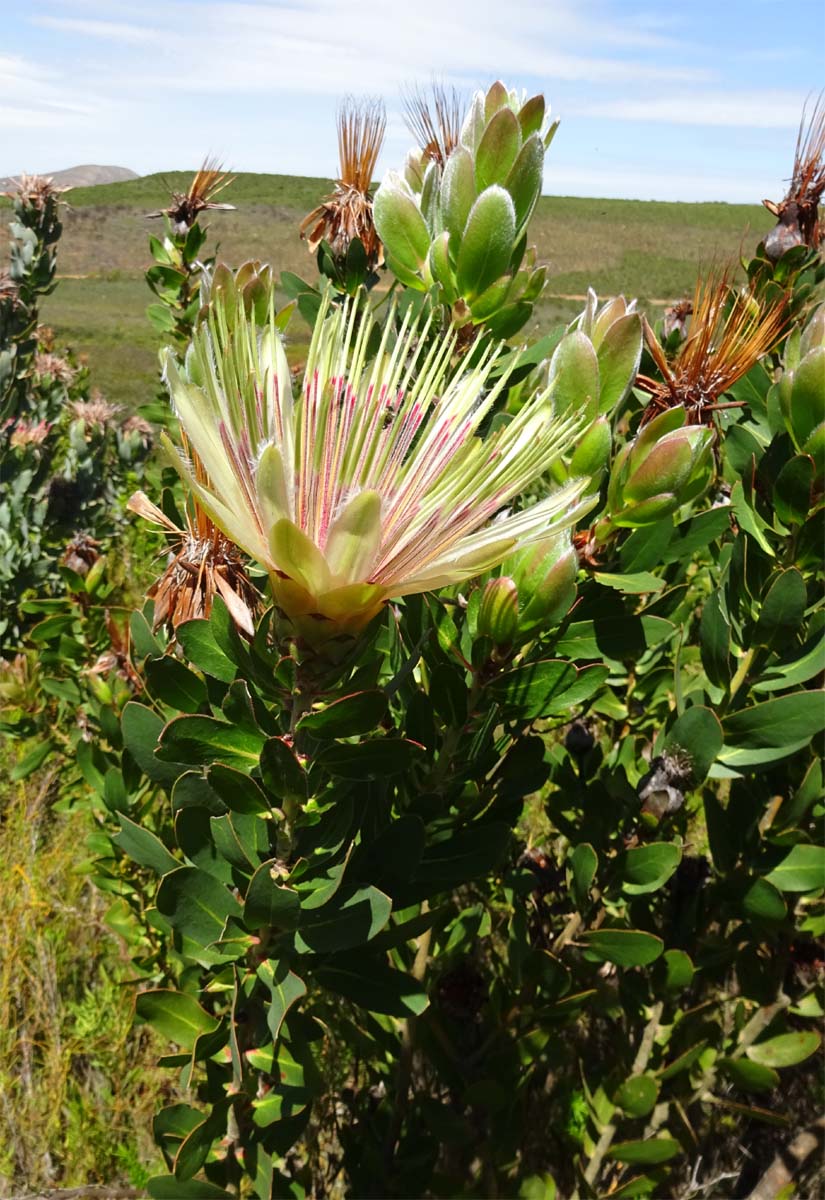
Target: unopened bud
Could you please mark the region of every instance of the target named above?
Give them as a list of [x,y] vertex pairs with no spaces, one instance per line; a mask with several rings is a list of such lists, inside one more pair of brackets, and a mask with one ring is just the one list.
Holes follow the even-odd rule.
[[608,521],[616,526],[635,527],[654,523],[702,493],[709,482],[712,463],[711,452],[713,433],[707,427],[685,424],[685,409],[681,405],[663,413],[648,424],[631,444],[624,449],[614,464],[608,492]]
[[554,537],[517,553],[504,562],[503,568],[513,579],[518,589],[519,607],[519,633],[524,636],[540,628],[548,629],[557,624],[568,612],[575,598],[576,588],[577,559],[569,538],[565,535]]
[[478,615],[477,628],[480,636],[487,636],[497,645],[506,645],[512,643],[518,631],[519,623],[518,619],[519,597],[518,590],[512,578],[503,576],[488,581],[484,589]]

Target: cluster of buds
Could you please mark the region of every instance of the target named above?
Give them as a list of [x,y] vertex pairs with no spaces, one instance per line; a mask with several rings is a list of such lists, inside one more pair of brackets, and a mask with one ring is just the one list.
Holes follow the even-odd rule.
[[707,487],[713,471],[712,445],[714,432],[706,427],[688,424],[685,407],[679,406],[665,411],[651,421],[622,449],[613,463],[608,487],[607,516],[597,523],[595,533],[596,541],[605,541],[615,528],[635,528],[653,524],[701,495]]
[[569,535],[564,533],[517,552],[502,563],[500,575],[488,581],[483,590],[478,613],[476,631],[479,636],[488,637],[500,648],[518,645],[541,631],[546,631],[559,623],[572,606],[576,593],[577,560]]
[[821,480],[825,472],[825,304],[816,312],[803,332],[790,338],[786,349],[783,374],[778,384],[779,401],[785,425],[798,452],[811,457],[814,462],[816,480]]
[[[386,264],[404,285],[424,292],[437,285],[456,325],[482,325],[501,338],[512,335],[525,323],[544,284],[546,269],[535,265],[535,252],[526,253],[526,228],[541,192],[545,154],[558,123],[546,124],[544,96],[525,99],[496,81],[487,93],[476,92],[455,144],[449,128],[408,159],[404,175],[390,171],[376,193],[374,207],[375,224],[384,246]],[[436,96],[436,118],[428,122],[436,130],[446,124],[437,117],[450,106],[440,105]]]

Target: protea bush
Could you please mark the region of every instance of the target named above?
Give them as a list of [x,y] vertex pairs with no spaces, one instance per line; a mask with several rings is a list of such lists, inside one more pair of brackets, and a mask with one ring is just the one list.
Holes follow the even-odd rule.
[[[544,102],[496,84],[464,106],[444,89],[409,99],[418,150],[376,192],[372,214],[386,262],[360,281],[368,232],[346,221],[368,211],[371,167],[340,187],[306,225],[332,278],[315,288],[258,262],[202,272],[190,331],[163,349],[167,470],[149,478],[131,507],[166,530],[173,547],[145,606],[126,622],[109,613],[110,650],[85,670],[94,704],[57,682],[74,723],[69,745],[97,820],[95,880],[113,896],[108,918],[128,946],[137,983],[136,1015],[165,1038],[178,1087],[153,1122],[162,1166],[146,1186],[151,1197],[510,1196],[535,1200],[754,1194],[787,1170],[786,1142],[818,1118],[825,854],[821,845],[823,693],[822,313],[810,303],[822,266],[810,244],[748,264],[748,284],[710,273],[666,333],[625,297],[588,298],[577,319],[525,346],[515,339],[545,279],[527,260],[526,235],[552,130]],[[68,626],[45,617],[36,642],[42,660],[59,661],[99,616],[97,546],[76,537],[66,553],[89,588]],[[29,724],[38,719],[31,646],[2,673],[0,703]],[[15,451],[37,456],[45,433],[38,421],[15,428]],[[77,396],[72,437],[103,416]],[[817,1172],[812,1152],[792,1152],[801,1189]],[[277,307],[278,283],[299,302]]]

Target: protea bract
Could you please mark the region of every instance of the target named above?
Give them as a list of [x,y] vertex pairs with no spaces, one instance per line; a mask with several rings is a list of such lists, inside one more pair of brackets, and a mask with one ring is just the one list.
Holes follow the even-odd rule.
[[405,316],[397,333],[390,317],[374,354],[367,349],[378,340],[373,318],[360,300],[332,306],[327,292],[315,325],[300,395],[295,399],[284,345],[273,315],[260,325],[242,306],[217,295],[182,364],[168,351],[164,373],[181,426],[206,475],[197,473],[186,457],[165,440],[180,473],[204,509],[233,542],[268,569],[276,604],[310,643],[363,628],[387,600],[464,581],[498,564],[510,553],[571,525],[593,502],[581,500],[588,479],[575,479],[527,509],[510,511],[508,505],[570,447],[582,424],[578,415],[557,419],[547,391],[536,394],[511,421],[484,437],[479,430],[506,384],[506,373],[491,379],[499,349],[488,350],[474,367],[452,366],[455,335],[434,334],[430,325]]

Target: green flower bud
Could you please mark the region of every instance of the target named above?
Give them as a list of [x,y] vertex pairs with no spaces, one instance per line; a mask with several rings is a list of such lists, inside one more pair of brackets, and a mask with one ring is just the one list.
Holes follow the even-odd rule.
[[569,536],[562,534],[522,550],[505,561],[502,568],[514,582],[518,590],[518,629],[521,636],[529,635],[539,628],[548,629],[559,623],[572,606],[576,593],[577,559]]
[[786,371],[779,388],[780,403],[785,423],[797,450],[814,458],[818,477],[825,471],[825,345],[815,345],[804,355],[795,371]]
[[586,495],[598,491],[603,473],[609,461],[612,445],[612,438],[610,424],[606,417],[599,417],[583,434],[570,461],[569,472],[571,477],[591,476],[591,483],[587,489]]
[[477,629],[479,636],[487,636],[497,645],[508,645],[514,641],[519,627],[518,615],[519,597],[516,585],[512,578],[502,576],[488,581],[483,592],[477,619]]
[[634,527],[653,523],[670,514],[702,492],[709,482],[712,466],[712,430],[702,426],[685,424],[685,410],[680,406],[662,413],[644,428],[633,443],[625,447],[614,463],[608,491],[607,525]]

